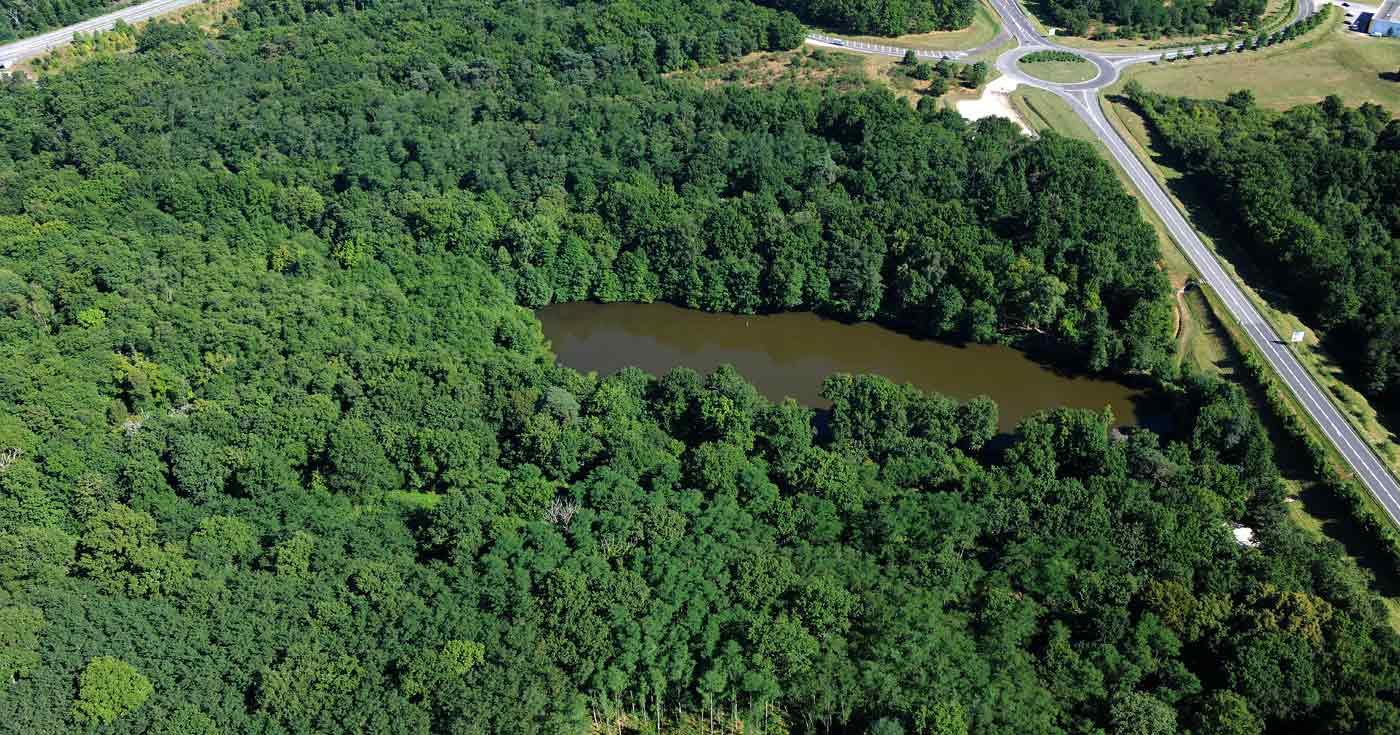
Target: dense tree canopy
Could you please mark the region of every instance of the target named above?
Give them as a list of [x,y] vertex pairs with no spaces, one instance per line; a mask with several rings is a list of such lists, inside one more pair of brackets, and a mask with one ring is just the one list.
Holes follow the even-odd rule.
[[1044,0],[1035,6],[1048,23],[1058,26],[1071,35],[1085,35],[1092,24],[1113,26],[1110,32],[1100,31],[1097,35],[1108,37],[1121,36],[1126,37],[1218,33],[1232,26],[1256,23],[1267,6],[1266,0],[1176,0],[1169,2],[1162,0]]
[[1238,243],[1306,321],[1321,330],[1336,356],[1349,368],[1359,389],[1394,406],[1400,399],[1400,244],[1400,125],[1387,110],[1370,103],[1348,109],[1335,97],[1280,113],[1256,107],[1249,91],[1237,92],[1224,101],[1204,101],[1163,97],[1136,89],[1133,98],[1171,153],[1222,205],[1216,213],[1239,234]]
[[948,30],[966,27],[972,22],[977,0],[759,0],[765,4],[790,10],[806,21],[853,32],[891,36],[940,30]]
[[[1150,232],[1108,168],[1084,145],[1051,136],[1029,142],[1004,123],[963,121],[871,90],[704,88],[663,74],[800,39],[793,16],[741,2],[701,0],[516,5],[470,0],[341,4],[248,0],[220,38],[158,23],[142,33],[134,53],[0,91],[0,552],[0,720],[20,732],[247,733],[500,733],[715,729],[741,719],[745,732],[1162,733],[1185,725],[1206,732],[1384,732],[1400,725],[1400,645],[1363,575],[1334,548],[1311,542],[1287,522],[1269,444],[1241,391],[1203,379],[1175,381],[1169,430],[1117,432],[1109,415],[1061,410],[1035,416],[998,442],[994,403],[955,401],[869,376],[832,376],[829,414],[765,400],[733,370],[589,376],[556,365],[528,307],[568,299],[667,299],[708,309],[810,309],[986,341],[1038,335],[1078,368],[1170,376],[1170,306]],[[1253,526],[1260,548],[1236,545],[1230,523]]]

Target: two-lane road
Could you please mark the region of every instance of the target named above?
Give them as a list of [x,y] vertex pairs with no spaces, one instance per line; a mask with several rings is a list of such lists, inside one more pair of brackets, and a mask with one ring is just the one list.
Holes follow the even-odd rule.
[[1400,523],[1400,485],[1309,374],[1293,352],[1267,322],[1233,278],[1225,272],[1214,253],[1208,249],[1159,184],[1150,174],[1105,117],[1096,92],[1075,92],[1063,96],[1105,145],[1161,220],[1206,283],[1218,294],[1233,317],[1243,328],[1260,353],[1347,462],[1363,484],[1394,522]]
[[109,30],[120,20],[132,24],[150,19],[198,3],[203,0],[149,0],[142,3],[83,21],[63,28],[0,46],[0,68],[7,68],[18,62],[41,55],[51,50],[71,43],[74,33],[88,34]]

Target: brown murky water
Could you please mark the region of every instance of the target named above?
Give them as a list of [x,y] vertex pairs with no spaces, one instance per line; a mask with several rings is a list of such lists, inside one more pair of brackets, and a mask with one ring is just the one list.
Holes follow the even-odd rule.
[[913,338],[874,324],[843,324],[804,312],[757,316],[705,313],[664,304],[592,303],[557,304],[536,312],[560,362],[576,369],[607,375],[631,365],[657,375],[682,365],[706,374],[723,363],[730,363],[772,401],[788,396],[818,409],[830,405],[819,396],[821,381],[832,372],[870,373],[964,400],[983,393],[998,402],[1003,431],[1031,412],[1061,406],[1100,410],[1108,404],[1121,425],[1137,424],[1145,392],[1114,381],[1067,376],[1032,360],[1023,353],[1009,347],[985,345],[964,346]]

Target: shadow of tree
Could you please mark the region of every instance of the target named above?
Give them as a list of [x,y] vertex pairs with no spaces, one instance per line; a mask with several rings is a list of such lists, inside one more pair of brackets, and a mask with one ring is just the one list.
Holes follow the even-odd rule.
[[[1150,159],[1156,164],[1183,173],[1180,177],[1165,182],[1165,187],[1182,206],[1189,220],[1199,233],[1210,239],[1215,251],[1255,293],[1272,308],[1289,313],[1297,313],[1276,275],[1258,261],[1240,244],[1242,239],[1218,214],[1222,199],[1220,193],[1214,190],[1212,177],[1206,174],[1187,172],[1184,165],[1168,153],[1169,148],[1162,137],[1146,120],[1141,119],[1148,138]],[[1380,424],[1393,436],[1400,425],[1400,412],[1372,402],[1377,411]],[[1353,388],[1363,384],[1358,376],[1350,372],[1351,366],[1339,361],[1332,375]],[[1124,95],[1106,95],[1106,99],[1135,115],[1139,114],[1130,100]],[[1321,335],[1324,349],[1335,357],[1347,354],[1327,335]]]

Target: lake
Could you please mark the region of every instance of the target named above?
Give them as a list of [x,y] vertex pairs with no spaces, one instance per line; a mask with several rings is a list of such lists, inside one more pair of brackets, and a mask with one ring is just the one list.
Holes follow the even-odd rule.
[[560,363],[582,371],[608,375],[630,365],[657,375],[682,365],[704,374],[725,363],[732,364],[762,393],[774,402],[788,396],[817,409],[830,406],[819,395],[822,380],[832,372],[869,373],[961,399],[986,394],[1000,406],[1001,429],[1008,430],[1029,413],[1060,406],[1100,410],[1108,404],[1120,426],[1137,424],[1148,393],[1112,380],[1073,376],[1038,362],[1017,349],[996,345],[962,345],[912,337],[872,323],[847,324],[800,312],[755,316],[709,313],[662,304],[576,302],[549,306],[536,313]]

